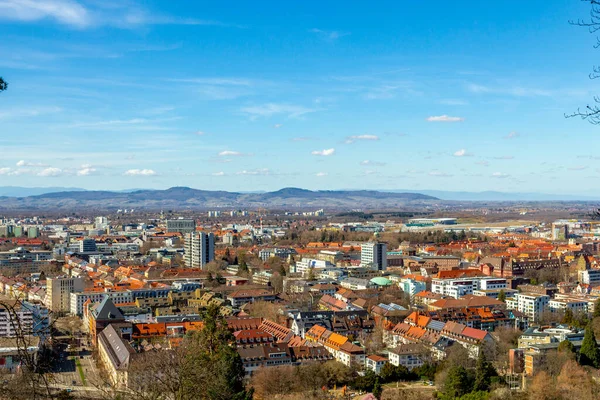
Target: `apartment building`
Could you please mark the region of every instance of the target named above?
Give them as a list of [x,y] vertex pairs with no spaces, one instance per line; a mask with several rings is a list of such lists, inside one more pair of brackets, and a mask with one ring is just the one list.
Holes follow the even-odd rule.
[[185,243],[184,247],[185,251],[185,263],[188,268],[197,268],[204,269],[208,263],[214,260],[215,254],[215,246],[214,233],[196,232],[185,234]]
[[381,271],[387,269],[387,243],[371,242],[361,244],[361,266],[368,266]]
[[517,310],[528,316],[531,322],[537,322],[543,313],[548,310],[548,305],[550,301],[550,296],[537,294],[525,293],[518,293],[512,298],[506,298],[507,309]]

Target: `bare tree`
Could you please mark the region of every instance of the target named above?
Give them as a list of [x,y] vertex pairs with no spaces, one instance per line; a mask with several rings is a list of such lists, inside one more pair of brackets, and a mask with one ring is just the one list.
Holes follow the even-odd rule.
[[[48,332],[36,331],[37,327],[24,323],[20,314],[23,303],[20,299],[12,301],[0,301],[0,307],[4,309],[8,316],[14,336],[8,339],[16,350],[16,358],[19,362],[18,370],[13,374],[9,374],[5,369],[3,378],[0,384],[0,391],[2,398],[15,399],[53,399],[57,396],[53,393],[48,374],[50,365],[48,359],[36,351],[30,350],[39,346],[40,338],[36,335],[44,335]],[[42,327],[50,332],[51,327]]]
[[[590,4],[590,18],[586,20],[584,19],[579,19],[576,21],[569,21],[569,23],[573,25],[587,28],[590,34],[596,34],[600,29],[600,0],[580,0]],[[586,105],[583,109],[579,108],[573,114],[565,114],[566,118],[575,117],[579,117],[595,125],[600,124],[600,96],[593,96],[594,103]],[[600,77],[600,66],[593,66],[589,78],[593,80]],[[600,48],[600,37],[596,36],[596,43],[593,48]]]

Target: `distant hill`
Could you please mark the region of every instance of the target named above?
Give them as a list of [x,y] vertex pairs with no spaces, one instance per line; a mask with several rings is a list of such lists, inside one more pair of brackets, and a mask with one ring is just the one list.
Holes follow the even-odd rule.
[[71,190],[67,191],[55,191],[43,194],[20,197],[9,196],[1,198],[0,209],[125,209],[201,209],[222,207],[229,208],[255,207],[276,208],[319,208],[323,207],[338,208],[371,208],[400,207],[410,203],[436,200],[436,197],[415,193],[398,193],[371,191],[313,191],[296,188],[285,188],[274,192],[256,193],[243,193],[201,190],[184,187],[175,187],[165,190],[137,190],[129,192]]
[[78,188],[56,187],[34,187],[30,188],[26,187],[10,186],[0,186],[0,196],[21,197],[32,196],[44,194],[49,193],[71,191],[84,191],[85,189]]
[[[522,192],[509,192],[487,191],[478,192],[456,191],[426,190],[419,190],[418,193],[435,197],[441,200],[452,201],[506,201],[510,202],[519,201],[532,201],[536,202],[555,201],[596,201],[600,200],[600,196],[583,195],[573,194],[553,194]],[[418,192],[411,190],[388,190],[384,192],[397,193],[395,192],[409,193]]]

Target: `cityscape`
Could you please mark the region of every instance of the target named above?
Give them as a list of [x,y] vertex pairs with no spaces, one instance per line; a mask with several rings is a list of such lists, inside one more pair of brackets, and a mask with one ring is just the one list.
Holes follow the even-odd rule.
[[592,86],[600,71],[594,64],[600,26],[600,0],[505,2],[497,4],[469,2],[293,3],[267,1],[250,3],[65,0],[0,0],[0,225],[0,399],[223,400],[435,400],[590,400],[600,398],[600,193],[598,186],[600,102]]

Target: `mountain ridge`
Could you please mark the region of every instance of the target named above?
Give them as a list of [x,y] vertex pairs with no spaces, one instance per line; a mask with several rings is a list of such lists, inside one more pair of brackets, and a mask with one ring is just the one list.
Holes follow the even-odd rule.
[[220,207],[234,208],[239,207],[298,208],[331,207],[335,208],[378,207],[399,207],[410,203],[436,201],[436,197],[415,193],[396,193],[362,190],[328,191],[314,191],[297,188],[283,188],[274,192],[256,193],[246,193],[222,191],[211,191],[178,186],[162,190],[143,189],[131,192],[118,192],[102,190],[96,191],[73,191],[55,192],[23,197],[2,197],[0,209],[79,209],[84,208],[107,209],[121,208],[154,209],[164,208],[175,209],[202,209]]

